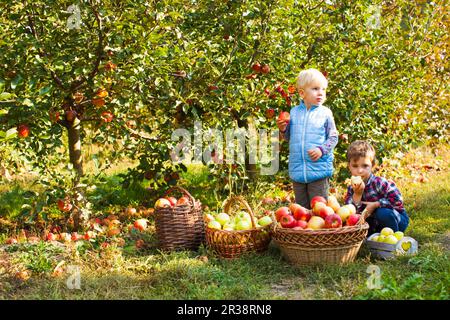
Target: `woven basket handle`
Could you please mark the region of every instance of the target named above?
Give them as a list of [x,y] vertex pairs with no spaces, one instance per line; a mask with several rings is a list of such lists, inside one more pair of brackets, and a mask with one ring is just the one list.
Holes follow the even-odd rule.
[[246,200],[241,196],[232,196],[225,200],[225,201],[223,205],[224,208],[224,212],[229,213],[229,212],[231,208],[232,204],[236,203],[236,202],[240,204],[239,208],[244,208],[250,213],[252,226],[253,228],[257,228],[254,222],[254,218],[255,218],[253,211]]
[[366,218],[370,216],[369,212],[368,212],[365,208],[361,214],[361,217],[357,223],[356,225],[361,225],[365,223]]
[[179,186],[174,186],[170,188],[165,192],[165,197],[166,197],[174,191],[176,190],[182,193],[182,194],[187,196],[192,203],[192,205],[195,205],[195,200],[191,194],[185,189]]

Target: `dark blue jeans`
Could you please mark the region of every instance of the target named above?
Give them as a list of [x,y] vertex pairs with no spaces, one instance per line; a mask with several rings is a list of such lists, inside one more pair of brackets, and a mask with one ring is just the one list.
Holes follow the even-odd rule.
[[409,222],[409,218],[406,212],[402,213],[397,212],[395,209],[383,208],[377,208],[371,216],[366,219],[369,224],[369,231],[368,235],[379,232],[385,227],[391,228],[394,232],[399,231],[404,232],[408,226]]

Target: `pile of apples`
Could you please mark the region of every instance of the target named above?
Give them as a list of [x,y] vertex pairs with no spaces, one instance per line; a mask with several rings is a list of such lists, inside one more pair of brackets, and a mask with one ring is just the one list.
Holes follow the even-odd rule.
[[329,195],[328,200],[320,196],[316,196],[311,199],[311,210],[309,210],[296,203],[292,203],[287,206],[278,208],[275,212],[275,216],[279,227],[286,228],[291,228],[294,230],[314,230],[335,228],[339,228],[345,226],[355,226],[359,220],[361,215],[356,213],[356,209],[354,205],[350,204],[342,206],[341,207],[334,195]]
[[158,199],[155,204],[155,209],[168,208],[189,204],[189,200],[187,196],[183,196],[178,199],[172,196],[169,197],[166,197]]
[[400,231],[394,232],[391,228],[387,227],[386,227],[381,230],[381,231],[379,235],[375,235],[369,239],[372,241],[386,243],[395,245],[399,241],[404,238],[404,233]]
[[[204,218],[207,223],[207,227],[213,229],[231,231],[238,231],[254,229],[253,228],[251,215],[247,212],[243,211],[239,211],[232,217],[228,214],[224,212],[219,213],[215,215],[209,214],[209,213],[204,215]],[[272,219],[268,214],[260,218],[252,218],[256,228],[261,228],[272,224]]]

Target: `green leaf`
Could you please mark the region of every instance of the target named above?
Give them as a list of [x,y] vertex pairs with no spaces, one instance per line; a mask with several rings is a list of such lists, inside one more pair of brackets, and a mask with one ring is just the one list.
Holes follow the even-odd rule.
[[43,95],[47,93],[51,90],[51,86],[46,86],[48,87],[44,87],[39,90],[39,95]]
[[6,92],[4,92],[0,94],[0,101],[3,101],[8,100],[15,96],[14,94]]
[[21,75],[20,74],[16,76],[11,82],[11,88],[13,91],[22,80],[23,79]]

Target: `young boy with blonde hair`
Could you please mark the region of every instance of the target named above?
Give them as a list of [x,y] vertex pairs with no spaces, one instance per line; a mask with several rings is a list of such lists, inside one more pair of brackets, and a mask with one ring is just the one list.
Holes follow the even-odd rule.
[[278,119],[277,124],[284,138],[289,141],[289,175],[293,182],[293,186],[296,202],[306,208],[310,208],[311,199],[316,196],[328,197],[329,179],[333,173],[333,150],[339,140],[332,112],[329,108],[323,105],[326,99],[326,90],[329,82],[322,73],[315,69],[302,70],[297,78],[296,86],[302,100],[298,106],[293,107],[290,111],[290,119],[288,123]]
[[349,169],[353,177],[359,177],[362,179],[351,184],[348,188],[345,200],[346,204],[354,204],[358,212],[362,212],[365,208],[371,216],[365,220],[370,224],[369,234],[381,231],[385,227],[391,228],[394,232],[399,231],[404,232],[409,223],[409,218],[404,208],[402,196],[395,183],[382,177],[376,176],[371,172],[376,163],[376,155],[375,150],[369,142],[362,140],[357,140],[350,144],[347,151],[347,159]]

